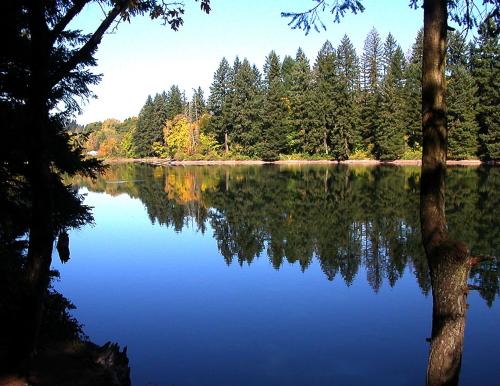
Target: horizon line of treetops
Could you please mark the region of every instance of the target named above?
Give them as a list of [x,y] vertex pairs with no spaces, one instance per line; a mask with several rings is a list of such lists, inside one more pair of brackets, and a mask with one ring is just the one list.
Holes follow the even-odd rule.
[[[72,128],[78,134],[83,134],[86,151],[96,151],[100,157],[159,157],[183,159],[257,158],[270,161],[290,157],[315,157],[339,160],[375,158],[380,160],[417,159],[421,157],[421,74],[424,31],[420,30],[410,51],[406,56],[391,33],[384,42],[374,27],[366,38],[362,55],[358,55],[348,36],[344,35],[337,49],[327,40],[321,48],[312,67],[301,47],[294,58],[286,56],[282,59],[272,50],[267,57],[262,72],[247,60],[237,57],[232,65],[223,57],[214,75],[207,101],[200,86],[194,92],[189,102],[178,86],[174,85],[167,91],[148,97],[138,116],[121,122],[113,119]],[[454,159],[500,160],[500,82],[499,39],[487,31],[496,30],[483,25],[472,42],[467,43],[464,36],[456,32],[449,33],[446,71],[448,115],[448,158]]]

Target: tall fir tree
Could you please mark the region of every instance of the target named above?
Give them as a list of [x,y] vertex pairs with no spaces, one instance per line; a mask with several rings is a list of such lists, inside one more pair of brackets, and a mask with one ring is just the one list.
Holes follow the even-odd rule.
[[196,89],[193,89],[193,93],[190,104],[191,106],[190,111],[191,109],[191,121],[198,121],[201,117],[201,116],[207,112],[207,108],[203,90],[200,86]]
[[256,146],[260,136],[262,121],[262,84],[261,75],[257,68],[251,65],[249,61],[245,58],[242,62],[237,58],[233,66],[233,76],[231,84],[231,92],[229,96],[229,114],[228,131],[229,139],[238,152],[247,155],[255,155],[257,150]]
[[376,129],[379,123],[379,114],[381,99],[380,88],[383,69],[383,49],[380,36],[374,27],[365,38],[364,48],[361,62],[362,66],[361,80],[362,82],[362,103],[361,116],[362,136],[366,148],[373,150],[374,138]]
[[287,108],[288,112],[287,121],[286,142],[286,146],[285,153],[290,154],[297,150],[296,149],[297,136],[293,122],[292,97],[293,71],[296,63],[294,58],[288,55],[287,54],[283,59],[281,67],[285,97],[285,104]]
[[447,156],[451,159],[467,159],[476,157],[478,150],[478,127],[476,119],[477,111],[477,99],[476,95],[477,89],[473,78],[469,70],[469,50],[464,38],[459,33],[453,32],[448,35],[447,70],[447,89],[446,93],[448,109],[448,143]]
[[265,92],[263,108],[263,119],[262,134],[260,138],[258,154],[263,159],[267,161],[278,160],[280,153],[286,153],[287,137],[289,122],[289,111],[287,103],[280,59],[275,51],[271,51],[266,58],[264,66],[264,82]]
[[465,67],[459,65],[453,69],[447,81],[448,124],[448,148],[447,155],[449,159],[471,159],[476,158],[479,150],[478,141],[478,131],[479,129],[476,118],[477,112],[477,99],[476,95],[477,89],[474,79],[470,73]]
[[293,81],[293,69],[295,65],[295,60],[292,56],[286,55],[283,60],[281,68],[282,72],[284,87],[286,92],[289,92],[291,88]]
[[423,42],[423,28],[418,33],[411,50],[405,70],[404,79],[405,77],[404,92],[404,107],[405,131],[406,143],[410,149],[414,149],[421,148],[422,142],[421,104],[422,97],[421,90],[422,86],[421,82],[422,74]]
[[231,90],[231,68],[225,56],[221,61],[214,75],[212,83],[210,87],[210,94],[208,100],[208,110],[212,115],[209,126],[209,130],[213,132],[218,142],[225,145],[224,146],[226,153],[228,152],[228,133],[225,120],[226,112],[228,109],[228,103]]
[[379,115],[379,123],[375,131],[374,140],[374,152],[377,158],[381,160],[394,160],[400,158],[404,151],[404,109],[403,102],[404,98],[403,89],[404,82],[403,73],[405,65],[405,60],[403,52],[391,34],[389,34],[384,46],[384,54],[383,58],[384,66],[384,78],[382,82],[381,93],[381,101]]
[[390,31],[384,43],[383,48],[382,64],[383,78],[387,77],[388,74],[392,65],[392,59],[394,56],[396,51],[399,47],[396,40]]
[[473,50],[472,67],[473,74],[477,87],[476,95],[478,98],[478,115],[480,150],[480,157],[487,160],[500,160],[500,55],[499,36],[493,32],[498,31],[498,27],[492,19],[488,24],[482,24],[479,29],[479,35],[475,42],[475,49]]
[[349,152],[349,133],[336,123],[339,115],[338,108],[343,102],[340,95],[341,87],[337,66],[337,60],[335,51],[331,43],[328,41],[323,45],[318,54],[314,67],[314,85],[315,113],[319,118],[313,127],[316,137],[323,136],[323,148],[320,152],[338,160],[342,160],[347,159]]
[[172,119],[176,116],[183,113],[186,105],[185,98],[179,87],[173,84],[166,95],[166,111],[168,119]]
[[363,52],[361,60],[362,64],[362,85],[364,90],[374,93],[378,90],[383,74],[384,63],[383,56],[383,45],[378,31],[373,27],[369,32],[365,40],[364,45]]
[[313,154],[321,149],[323,143],[321,133],[318,137],[316,130],[318,117],[315,114],[314,101],[312,97],[312,75],[309,61],[301,48],[299,48],[296,55],[295,62],[291,72],[290,99],[292,114],[292,122],[293,130],[291,138],[289,140],[293,152],[303,152]]
[[148,97],[138,116],[137,127],[132,136],[132,144],[133,152],[139,157],[145,157],[153,155],[152,143],[162,141],[162,132],[163,124],[159,124],[161,106],[160,106],[163,99],[160,95],[156,95],[154,100],[150,95]]
[[344,35],[337,49],[337,64],[339,80],[340,102],[337,107],[337,125],[343,132],[348,133],[350,151],[361,148],[362,144],[361,133],[359,129],[360,111],[359,105],[360,95],[360,83],[359,78],[360,74],[359,65],[359,60],[354,47],[348,36]]

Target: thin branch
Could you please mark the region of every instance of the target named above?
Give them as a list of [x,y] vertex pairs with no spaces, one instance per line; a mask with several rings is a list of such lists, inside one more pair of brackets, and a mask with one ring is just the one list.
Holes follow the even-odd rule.
[[89,0],[75,0],[74,4],[52,29],[50,32],[50,46],[52,46],[59,36],[64,30],[73,18],[80,13],[83,8],[91,1]]
[[127,8],[128,0],[121,0],[115,4],[114,8],[111,9],[107,16],[102,22],[86,43],[77,51],[58,69],[54,72],[49,81],[51,87],[55,86],[58,83],[74,69],[79,64],[93,52],[100,43],[103,35],[119,14]]
[[364,7],[360,0],[337,0],[333,1],[319,0],[312,0],[317,4],[308,10],[303,12],[282,12],[280,16],[291,19],[288,24],[293,29],[302,29],[307,35],[313,27],[318,33],[321,29],[326,30],[326,25],[321,21],[320,13],[323,13],[328,7],[330,15],[333,15],[333,22],[338,23],[348,10],[349,11],[354,14],[364,11]]

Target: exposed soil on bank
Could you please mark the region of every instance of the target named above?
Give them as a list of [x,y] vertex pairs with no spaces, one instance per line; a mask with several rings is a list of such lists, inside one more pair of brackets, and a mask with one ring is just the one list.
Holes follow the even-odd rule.
[[[324,160],[280,160],[272,162],[267,162],[260,160],[177,160],[158,158],[142,158],[138,159],[123,158],[105,159],[105,164],[125,163],[129,162],[136,163],[142,163],[163,166],[202,165],[252,165],[275,164],[327,164],[325,165],[334,164],[359,165],[398,165],[421,166],[421,160],[397,160],[393,161],[365,160],[348,160],[344,161]],[[483,162],[479,160],[448,160],[446,165],[478,166],[484,164],[499,165],[498,161],[487,162]]]

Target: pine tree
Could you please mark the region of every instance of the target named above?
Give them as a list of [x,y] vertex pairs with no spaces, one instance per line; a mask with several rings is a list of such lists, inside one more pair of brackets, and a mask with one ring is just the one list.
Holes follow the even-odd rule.
[[286,55],[283,60],[283,62],[281,68],[283,78],[284,86],[286,92],[289,92],[292,86],[293,69],[295,65],[295,59],[288,55]]
[[378,32],[375,28],[372,28],[365,39],[363,53],[361,61],[362,61],[362,83],[363,89],[373,93],[377,92],[380,84],[383,72],[383,48],[380,36]]
[[210,94],[208,100],[208,110],[212,115],[209,125],[209,131],[213,132],[218,143],[224,144],[226,153],[228,151],[227,130],[225,119],[225,113],[227,110],[228,102],[230,91],[231,74],[232,70],[226,58],[222,58],[218,68],[214,74],[213,81],[210,87]]
[[172,85],[170,89],[166,95],[166,108],[167,118],[171,120],[176,116],[183,113],[185,109],[185,98],[183,94],[177,85]]
[[323,137],[314,130],[317,124],[317,116],[315,116],[314,101],[312,97],[312,75],[308,59],[302,49],[299,48],[296,55],[295,62],[291,72],[290,99],[293,131],[292,135],[289,139],[293,152],[305,152],[311,154],[321,150]]
[[404,54],[390,33],[384,45],[384,54],[383,58],[385,75],[382,83],[381,92],[381,99],[379,115],[379,123],[375,133],[374,152],[377,158],[381,160],[392,160],[400,158],[404,151],[404,133],[405,129],[404,125],[403,88],[404,81],[403,76],[403,71],[405,64]]
[[324,154],[331,154],[333,158],[340,160],[347,159],[349,154],[349,133],[342,127],[337,124],[338,112],[338,108],[343,102],[340,95],[341,87],[337,70],[337,58],[333,47],[329,41],[324,43],[318,54],[314,67],[314,82],[315,114],[320,118],[317,123],[313,128],[316,137],[323,135],[323,148],[321,152]]
[[480,150],[480,156],[484,159],[496,160],[500,159],[500,59],[500,50],[498,34],[492,33],[498,28],[492,20],[489,24],[484,24],[479,27],[479,35],[475,42],[476,47],[473,51],[472,65],[473,69],[473,75],[477,85],[478,109],[479,137],[481,147]]
[[290,154],[297,150],[296,149],[297,135],[293,123],[292,98],[293,70],[295,66],[295,59],[288,55],[286,55],[283,60],[281,67],[285,97],[284,101],[288,111],[286,118],[286,145],[285,154]]
[[448,36],[447,71],[447,92],[448,116],[448,150],[447,154],[449,159],[462,159],[473,158],[477,155],[478,147],[477,137],[478,135],[478,127],[476,119],[477,111],[477,107],[476,88],[474,80],[469,70],[469,50],[464,38],[456,32],[452,32]]
[[393,35],[389,33],[384,43],[382,61],[383,77],[387,77],[391,67],[392,63],[392,59],[394,56],[396,51],[399,47],[396,40]]
[[283,81],[281,65],[279,56],[272,50],[266,58],[264,66],[264,84],[265,90],[262,134],[259,143],[258,155],[264,160],[271,161],[279,158],[279,154],[286,151],[286,143],[288,128],[288,107],[286,101],[285,87]]
[[478,149],[478,126],[476,118],[477,99],[476,95],[477,89],[473,77],[465,67],[458,65],[453,71],[448,80],[447,89],[448,117],[448,152],[447,154],[449,159],[469,159],[477,157]]
[[404,91],[404,114],[406,131],[405,133],[407,145],[412,149],[421,148],[422,142],[421,104],[422,97],[421,92],[422,65],[423,49],[423,28],[418,33],[412,48],[408,63],[406,67],[404,76],[405,80]]
[[340,102],[337,107],[337,125],[343,132],[348,133],[349,145],[349,149],[352,150],[362,147],[361,134],[359,130],[359,121],[360,117],[359,102],[360,95],[359,70],[359,61],[354,47],[347,35],[344,35],[337,50],[337,65],[339,76],[339,84]]
[[236,147],[236,150],[246,155],[255,155],[257,151],[256,146],[261,131],[262,117],[261,111],[262,105],[262,99],[261,74],[255,66],[252,66],[246,58],[241,62],[237,57],[233,66],[233,78],[231,84],[232,91],[229,96],[229,109],[228,113],[229,121],[227,125],[230,142]]
[[193,95],[191,101],[191,121],[198,121],[201,117],[201,116],[207,112],[207,108],[204,96],[204,93],[200,86],[196,89],[193,89]]
[[133,152],[139,157],[144,157],[152,155],[152,150],[151,146],[153,142],[160,141],[162,137],[161,132],[155,133],[151,128],[151,120],[154,113],[154,106],[152,97],[149,95],[139,114],[136,131],[135,129],[132,139],[133,145]]
[[362,66],[361,80],[362,82],[362,101],[361,116],[362,136],[366,148],[373,148],[375,132],[379,123],[379,114],[381,99],[380,90],[381,78],[383,70],[382,53],[382,46],[380,36],[374,27],[369,33],[365,40],[363,53],[361,62]]

